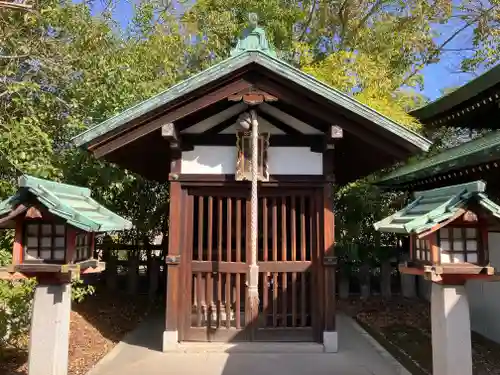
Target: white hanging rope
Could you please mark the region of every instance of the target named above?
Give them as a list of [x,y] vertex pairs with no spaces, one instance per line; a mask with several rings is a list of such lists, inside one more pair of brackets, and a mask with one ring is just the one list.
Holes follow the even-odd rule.
[[258,311],[259,302],[258,287],[258,268],[257,263],[258,229],[258,146],[258,123],[256,111],[252,110],[250,112],[252,124],[251,130],[252,134],[251,150],[252,152],[252,161],[251,165],[252,169],[251,192],[251,254],[248,287],[248,293],[251,310],[255,315]]
[[251,261],[251,265],[256,265],[257,263],[258,217],[258,143],[258,125],[257,116],[254,110],[251,111],[252,125],[252,164],[251,162],[252,170],[251,193],[251,255],[252,253]]

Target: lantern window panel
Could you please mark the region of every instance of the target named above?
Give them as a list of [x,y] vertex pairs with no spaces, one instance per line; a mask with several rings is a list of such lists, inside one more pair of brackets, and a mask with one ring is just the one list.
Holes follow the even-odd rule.
[[88,233],[81,233],[83,234],[78,234],[76,237],[76,244],[75,249],[76,261],[80,261],[85,260],[91,258],[90,249],[90,237]]
[[28,224],[26,228],[27,230],[27,234],[30,236],[37,236],[38,238],[39,232],[39,225],[37,224]]
[[467,240],[466,243],[466,250],[469,252],[477,252],[478,248],[477,244],[477,240]]
[[476,239],[477,237],[477,229],[475,228],[466,228],[466,238],[469,239]]
[[52,236],[52,229],[53,229],[51,224],[42,224],[41,229],[42,227],[42,236]]
[[478,234],[477,228],[465,227],[453,227],[451,228],[442,228],[439,232],[439,244],[441,256],[441,263],[478,263],[480,259],[479,254],[480,248],[480,244],[477,238]]
[[66,249],[65,225],[39,222],[31,222],[25,225],[24,245],[26,259],[40,259],[46,261],[64,261]]
[[430,240],[422,239],[416,239],[415,237],[414,244],[415,254],[414,256],[415,260],[424,261],[430,261],[431,259],[430,246]]
[[65,236],[65,226],[63,225],[56,225],[55,228],[55,232],[57,236]]

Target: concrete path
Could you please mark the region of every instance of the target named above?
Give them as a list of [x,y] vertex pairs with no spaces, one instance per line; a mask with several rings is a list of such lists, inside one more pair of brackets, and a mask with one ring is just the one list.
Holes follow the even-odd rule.
[[160,352],[163,321],[161,317],[151,318],[144,322],[90,371],[87,375],[110,375],[114,374],[127,375],[200,375],[271,375],[409,375],[409,373],[353,321],[346,316],[341,315],[336,318],[339,334],[339,352],[334,354],[323,353],[321,344],[294,343],[249,343],[224,345],[210,344],[185,344],[179,352],[171,353]]

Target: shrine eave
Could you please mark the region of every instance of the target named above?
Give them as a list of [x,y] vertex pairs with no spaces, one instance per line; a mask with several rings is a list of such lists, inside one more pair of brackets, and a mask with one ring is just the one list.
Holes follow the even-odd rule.
[[[497,167],[500,163],[500,131],[496,130],[479,137],[434,155],[408,164],[398,168],[378,180],[376,184],[384,188],[396,190],[405,190],[412,186],[418,185],[420,187],[433,184],[437,178],[444,184],[448,184],[453,180],[460,180],[462,175],[472,176],[472,172],[480,172],[485,173],[489,170]],[[446,178],[448,173],[453,175],[449,178]]]
[[98,232],[119,231],[132,228],[132,223],[111,211],[91,198],[91,191],[87,188],[65,184],[25,175],[19,177],[18,186],[18,192],[0,203],[0,227],[12,227],[13,221],[17,216],[27,210],[33,202],[41,204],[52,214],[62,219],[74,227],[90,232]]
[[462,127],[474,129],[494,129],[498,128],[498,122],[494,120],[500,115],[500,65],[498,65],[483,74],[450,93],[422,107],[409,113],[417,118],[423,123],[432,127],[439,127],[443,126],[454,127]]
[[246,50],[219,63],[203,71],[140,103],[89,129],[78,135],[72,140],[75,145],[87,148],[103,139],[125,131],[141,122],[146,122],[184,101],[195,92],[199,92],[215,82],[219,83],[229,77],[237,75],[247,66],[255,64],[269,70],[278,76],[300,86],[324,100],[342,108],[365,121],[369,122],[382,131],[390,134],[401,142],[410,153],[429,150],[431,142],[419,134],[406,128],[351,97],[323,83],[311,76],[277,58],[258,50]]

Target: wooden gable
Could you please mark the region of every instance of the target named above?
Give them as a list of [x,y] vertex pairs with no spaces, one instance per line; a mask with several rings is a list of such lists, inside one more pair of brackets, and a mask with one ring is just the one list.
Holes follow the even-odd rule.
[[[118,164],[151,179],[162,181],[168,180],[169,170],[165,166],[172,157],[172,142],[182,150],[189,150],[196,146],[235,146],[235,124],[237,117],[250,106],[257,111],[259,119],[270,134],[270,147],[296,146],[308,147],[315,152],[323,152],[332,139],[332,126],[343,129],[343,139],[335,144],[334,158],[337,166],[347,166],[336,169],[337,180],[341,183],[351,181],[390,165],[430,146],[430,142],[419,135],[401,126],[352,98],[324,84],[273,56],[264,50],[242,50],[231,57],[152,98],[131,108],[77,136],[74,141],[79,147],[84,147],[96,156]],[[160,129],[167,124],[173,124],[175,137],[163,138]]]

